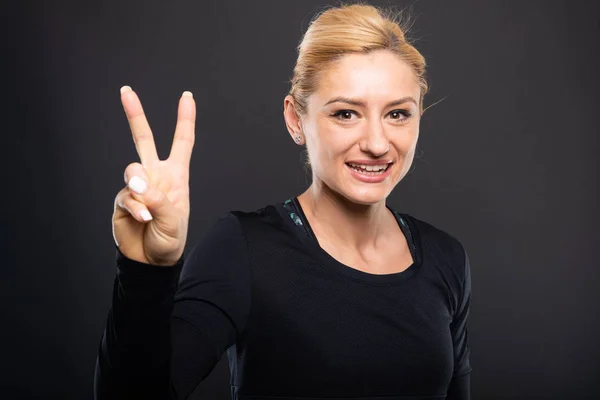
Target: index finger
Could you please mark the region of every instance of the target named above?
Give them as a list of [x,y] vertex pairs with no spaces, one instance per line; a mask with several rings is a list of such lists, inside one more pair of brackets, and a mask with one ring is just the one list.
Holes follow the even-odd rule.
[[179,102],[177,122],[172,146],[169,158],[188,168],[190,163],[191,155],[195,139],[195,135],[194,131],[195,127],[196,108],[192,93],[186,90],[182,95]]
[[159,161],[157,152],[152,132],[145,115],[140,101],[136,93],[128,86],[121,87],[121,99],[130,127],[135,145],[141,162],[143,166],[149,165]]

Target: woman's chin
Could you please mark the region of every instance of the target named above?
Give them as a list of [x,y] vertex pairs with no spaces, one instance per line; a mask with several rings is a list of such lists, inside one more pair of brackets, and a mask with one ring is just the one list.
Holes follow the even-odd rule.
[[373,205],[385,201],[388,195],[386,191],[379,189],[372,188],[374,189],[359,191],[354,190],[346,192],[345,197],[354,203],[364,205]]
[[332,184],[325,183],[325,186],[330,188],[333,192],[351,202],[356,204],[367,205],[374,205],[386,200],[393,188],[383,182],[372,184],[374,183],[350,182],[345,181],[341,182],[337,182]]
[[[341,188],[344,192],[344,197],[357,204],[368,205],[373,205],[385,201],[395,186],[394,184],[396,177],[394,173],[396,171],[389,171],[390,174],[380,181],[364,182],[356,178],[355,174],[349,177],[345,176]],[[396,166],[391,166],[388,168],[392,168]]]

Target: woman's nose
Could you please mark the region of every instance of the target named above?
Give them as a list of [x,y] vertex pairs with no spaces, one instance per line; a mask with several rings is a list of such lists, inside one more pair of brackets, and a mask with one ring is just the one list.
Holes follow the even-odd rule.
[[361,150],[365,152],[371,153],[375,157],[383,155],[389,151],[390,144],[384,129],[381,123],[377,122],[369,125],[366,132],[365,136],[361,142]]

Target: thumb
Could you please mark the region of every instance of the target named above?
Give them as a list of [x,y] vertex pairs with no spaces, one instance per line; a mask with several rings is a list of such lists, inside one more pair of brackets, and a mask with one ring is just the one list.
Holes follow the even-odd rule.
[[145,205],[155,221],[164,226],[168,226],[174,223],[173,219],[176,215],[175,208],[165,193],[150,183],[139,176],[136,175],[131,178],[127,184],[134,198]]

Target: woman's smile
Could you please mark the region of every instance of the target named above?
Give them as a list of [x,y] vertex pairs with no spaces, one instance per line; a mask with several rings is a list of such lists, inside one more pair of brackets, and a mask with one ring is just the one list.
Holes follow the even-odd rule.
[[372,160],[371,162],[349,162],[345,163],[346,168],[348,169],[352,177],[362,182],[369,183],[378,183],[384,181],[391,173],[393,162],[375,161],[375,164]]

